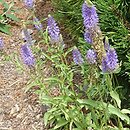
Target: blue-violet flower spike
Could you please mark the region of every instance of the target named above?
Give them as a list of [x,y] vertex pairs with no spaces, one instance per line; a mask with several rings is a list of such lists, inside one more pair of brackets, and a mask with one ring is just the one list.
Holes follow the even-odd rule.
[[91,49],[90,49],[87,51],[86,58],[89,64],[96,64],[97,63],[96,59],[97,61],[97,55],[95,51]]
[[84,24],[85,28],[88,28],[86,29],[91,28],[98,24],[99,19],[98,18],[97,11],[96,13],[96,9],[93,4],[92,6],[87,5],[87,4],[85,1],[82,6],[82,16],[84,20]]
[[60,33],[59,27],[58,27],[56,22],[52,16],[49,16],[48,21],[47,25],[48,24],[47,26],[49,35],[52,41],[57,42],[59,41]]
[[0,36],[0,50],[4,48],[4,43],[2,38]]
[[31,9],[32,7],[33,9],[34,1],[35,0],[24,0],[24,3],[26,7]]
[[83,63],[84,62],[80,52],[77,48],[74,48],[72,52],[73,58],[73,62],[74,60],[75,64],[79,65]]
[[27,65],[28,66],[34,66],[35,64],[35,59],[31,50],[28,45],[25,44],[21,46],[21,57],[23,61],[23,63]]
[[89,32],[85,32],[84,34],[84,38],[87,43],[92,44],[92,38],[90,33]]
[[110,48],[106,53],[106,55],[107,56],[103,57],[102,64],[102,71],[105,72],[113,72],[118,66],[118,59],[117,54],[114,48]]
[[42,26],[43,27],[38,18],[35,17],[33,20],[35,23],[34,22],[34,26],[38,31],[42,30]]

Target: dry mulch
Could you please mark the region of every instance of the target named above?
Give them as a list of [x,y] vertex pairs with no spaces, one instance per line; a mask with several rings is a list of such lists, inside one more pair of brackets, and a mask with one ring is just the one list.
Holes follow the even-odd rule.
[[[1,56],[0,59],[0,130],[47,130],[44,128],[43,117],[44,109],[42,105],[38,103],[38,98],[36,94],[32,91],[31,90],[26,93],[25,92],[27,82],[29,79],[28,75],[24,72],[22,72],[22,73],[18,71],[16,66],[13,62],[9,61],[3,61],[3,56]],[[8,56],[12,55],[15,51],[18,55],[19,49],[22,43],[21,40],[21,33],[22,27],[21,23],[11,23],[12,27],[11,31],[12,35],[10,36],[0,33],[0,35],[3,39],[5,44],[4,49],[4,53]],[[43,9],[45,10],[39,10],[44,14],[36,14],[40,17],[43,17],[49,13],[52,9],[49,2],[46,3],[39,0],[37,0],[36,12],[37,11],[38,13],[38,8],[42,7],[41,9],[45,8]],[[16,14],[20,19],[25,20],[29,14],[28,10],[26,9],[21,1],[15,0],[15,6],[22,10]],[[43,5],[45,6],[43,8],[42,4]],[[10,0],[5,0],[8,1]]]
[[1,71],[0,72],[0,113],[0,130],[44,130],[42,118],[42,109],[41,105],[37,102],[37,96],[32,92],[25,93],[25,89],[27,81],[27,76],[25,73],[21,74],[18,73],[14,64],[7,62],[7,63],[1,66],[0,67]]

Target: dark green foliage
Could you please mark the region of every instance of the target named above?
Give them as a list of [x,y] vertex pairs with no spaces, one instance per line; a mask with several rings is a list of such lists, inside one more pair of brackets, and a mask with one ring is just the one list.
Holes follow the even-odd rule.
[[130,1],[128,0],[121,0],[119,7],[118,7],[121,11],[122,17],[130,22],[130,14],[129,16],[130,12]]
[[54,15],[58,20],[59,21],[63,23],[64,23],[65,26],[67,30],[70,30],[67,32],[70,32],[70,35],[75,38],[78,38],[80,34],[81,36],[83,32],[81,31],[83,31],[82,16],[81,11],[83,0],[52,0],[55,8],[56,8],[57,11],[56,11]]

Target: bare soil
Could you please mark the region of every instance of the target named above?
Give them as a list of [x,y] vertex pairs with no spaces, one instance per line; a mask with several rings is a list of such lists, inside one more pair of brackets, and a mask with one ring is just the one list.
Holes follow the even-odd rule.
[[[38,102],[38,98],[36,94],[35,94],[33,90],[31,90],[25,93],[26,86],[29,79],[29,76],[24,72],[22,72],[22,73],[18,71],[16,65],[11,61],[4,61],[4,56],[1,55],[0,60],[0,130],[46,130],[44,126],[43,119],[44,110],[43,106],[39,103]],[[11,26],[12,26],[11,30],[12,34],[11,36],[4,34],[0,32],[0,37],[2,37],[4,41],[5,45],[4,46],[4,53],[6,56],[10,56],[15,53],[19,55],[19,49],[22,43],[21,40],[21,35],[22,27],[21,23],[10,22]],[[36,4],[35,8],[36,14],[39,19],[46,17],[53,9],[52,9],[50,1],[38,0],[36,0]],[[16,13],[17,17],[21,19],[22,20],[26,20],[29,13],[28,11],[21,0],[15,0],[15,6],[20,9],[20,11]],[[2,7],[0,5],[0,11],[2,11]],[[9,2],[11,1],[7,0],[5,1]]]

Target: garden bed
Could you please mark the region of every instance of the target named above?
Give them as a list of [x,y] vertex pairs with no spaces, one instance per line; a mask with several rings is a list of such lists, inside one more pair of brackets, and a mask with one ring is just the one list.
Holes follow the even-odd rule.
[[[36,0],[34,5],[32,1],[25,0],[24,2],[15,0],[14,3],[6,0],[7,3],[0,1],[4,5],[0,7],[0,12],[5,11],[1,16],[0,30],[4,32],[4,33],[0,32],[1,37],[0,40],[0,130],[48,130],[46,129],[56,130],[119,130],[117,129],[126,130],[130,129],[130,117],[129,98],[126,100],[130,95],[128,87],[130,74],[129,69],[130,62],[129,59],[130,54],[128,44],[129,46],[129,17],[125,18],[128,13],[121,13],[121,11],[129,11],[129,7],[120,1],[117,5],[124,5],[126,10],[119,6],[116,8],[117,1],[111,1],[107,2],[103,0],[88,0],[84,1],[62,0]],[[11,26],[9,33],[7,24]],[[118,10],[116,14],[113,10]],[[106,7],[110,7],[105,10],[103,9]],[[107,9],[108,14],[104,13]],[[123,81],[119,80],[122,78]],[[119,18],[120,15],[123,16]]]

